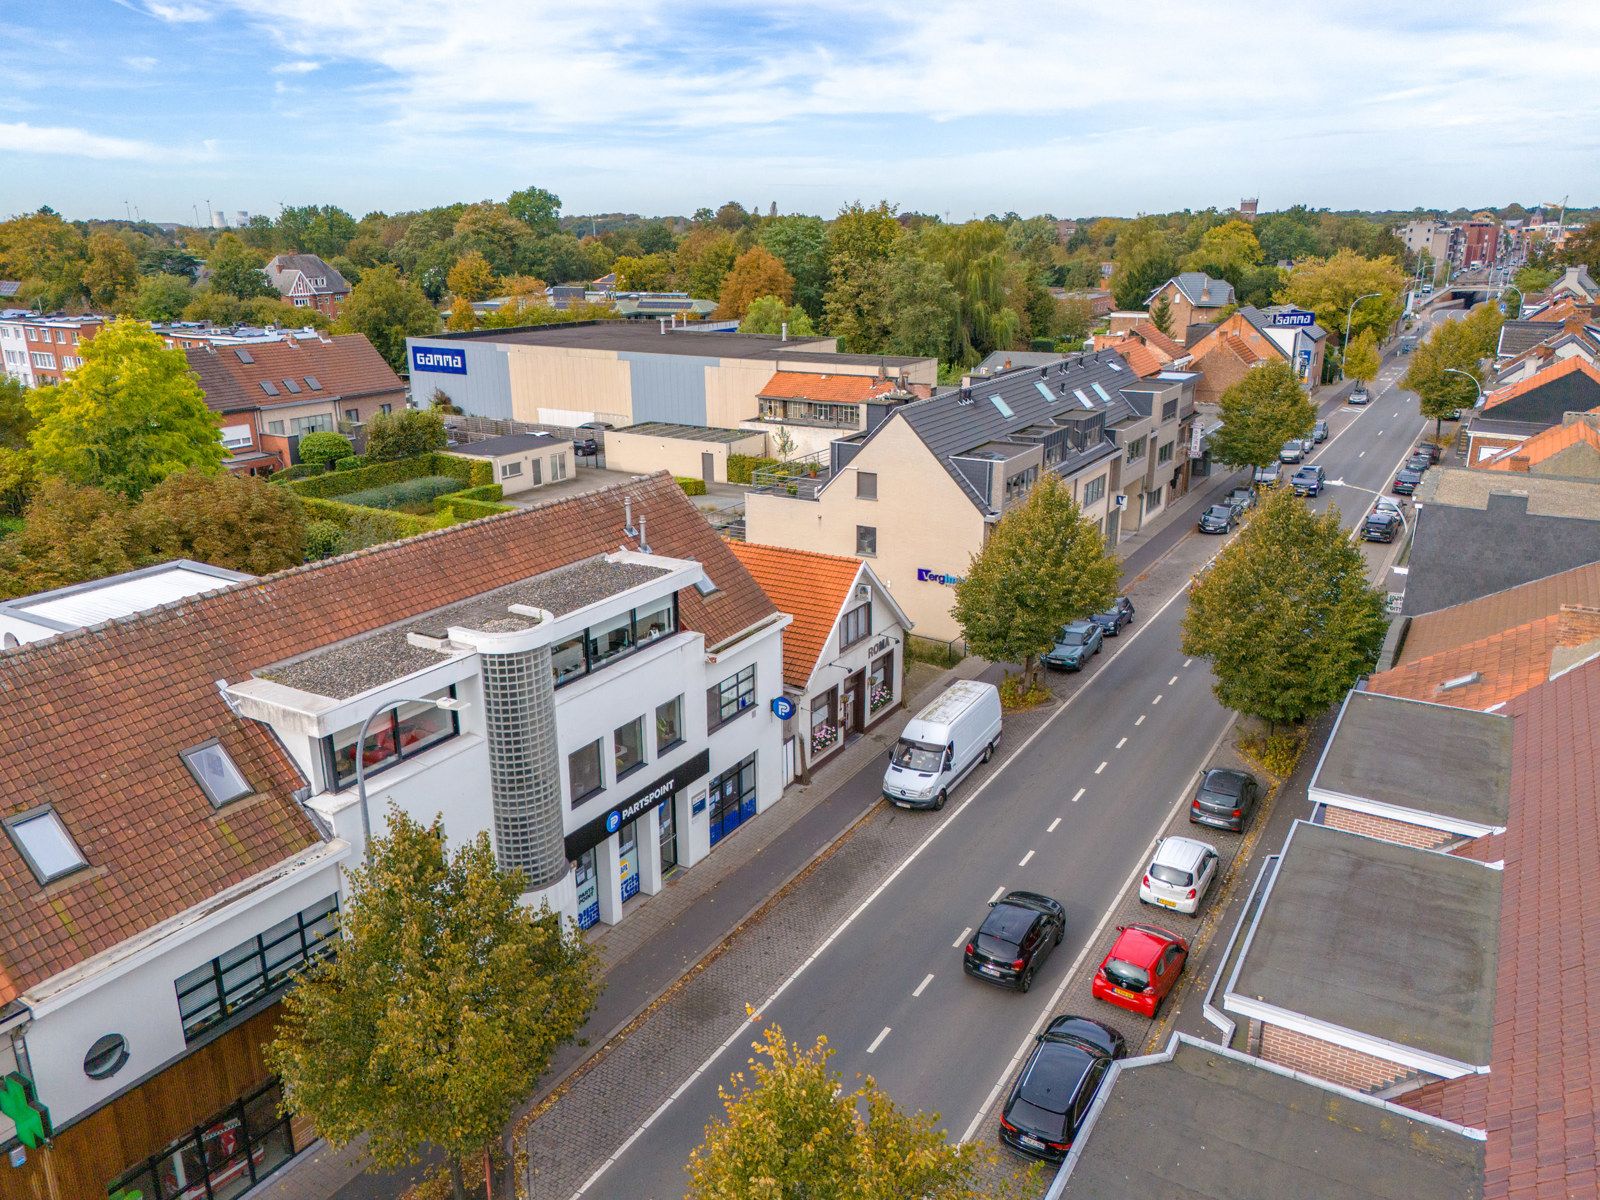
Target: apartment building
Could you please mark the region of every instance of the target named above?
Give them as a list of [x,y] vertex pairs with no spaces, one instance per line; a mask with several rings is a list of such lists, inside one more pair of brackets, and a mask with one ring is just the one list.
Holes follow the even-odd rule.
[[8,312],[0,315],[0,356],[6,376],[19,381],[29,388],[59,384],[67,373],[82,362],[81,346],[92,338],[105,323],[107,317],[47,315],[30,312]]

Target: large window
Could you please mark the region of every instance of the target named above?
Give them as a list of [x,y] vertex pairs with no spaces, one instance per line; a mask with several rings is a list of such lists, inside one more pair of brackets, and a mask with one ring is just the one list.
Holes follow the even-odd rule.
[[139,1195],[148,1200],[232,1200],[269,1176],[296,1154],[290,1118],[281,1114],[281,1086],[275,1078],[227,1107],[120,1178],[109,1187],[113,1195]]
[[680,695],[656,707],[656,751],[658,758],[684,741],[683,718],[683,696]]
[[707,706],[708,728],[714,730],[754,704],[756,669],[753,664],[707,689]]
[[644,718],[640,716],[615,729],[614,740],[615,777],[619,781],[628,774],[643,767],[645,763],[644,728]]
[[1164,464],[1170,462],[1174,456],[1175,448],[1175,442],[1169,442],[1159,447],[1157,459],[1158,464]]
[[551,482],[563,481],[567,476],[567,465],[566,454],[562,452],[552,456],[550,460],[551,466]]
[[1101,476],[1087,482],[1084,487],[1083,506],[1094,505],[1104,497],[1106,488],[1106,476]]
[[669,596],[653,604],[635,610],[634,618],[635,640],[637,644],[644,644],[668,635],[675,631],[675,597]]
[[1166,400],[1163,406],[1162,415],[1162,419],[1163,423],[1168,422],[1175,419],[1177,415],[1179,402],[1177,399]]
[[634,644],[632,611],[624,613],[588,630],[588,656],[590,668],[593,669],[628,651]]
[[[367,738],[362,751],[364,774],[368,778],[457,735],[459,731],[458,714],[428,704],[406,703],[380,714],[369,723]],[[331,777],[339,790],[351,786],[356,780],[356,742],[361,726],[354,726],[323,739]],[[454,686],[436,696],[455,696]]]
[[290,433],[300,435],[315,432],[333,432],[334,424],[332,416],[328,414],[321,414],[313,416],[290,418],[289,423]]
[[625,613],[576,634],[552,647],[552,667],[555,685],[559,687],[602,666],[640,646],[677,632],[677,597],[673,594]]
[[571,753],[568,759],[571,802],[574,807],[603,790],[604,786],[601,756],[601,741],[597,740]]
[[189,1042],[255,1001],[287,984],[294,972],[313,959],[334,951],[338,919],[338,896],[329,896],[179,978],[175,985],[184,1034]]
[[719,775],[712,781],[709,791],[710,844],[714,846],[718,841],[756,813],[756,755],[752,754],[737,765]]
[[1128,443],[1126,453],[1126,462],[1132,463],[1145,456],[1148,438],[1143,436],[1132,440]]
[[840,620],[840,639],[841,649],[849,648],[869,636],[871,632],[871,603],[867,602],[847,611]]

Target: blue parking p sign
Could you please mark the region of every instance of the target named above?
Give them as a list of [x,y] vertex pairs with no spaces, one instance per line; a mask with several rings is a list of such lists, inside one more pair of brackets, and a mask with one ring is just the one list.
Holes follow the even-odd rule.
[[780,696],[771,701],[771,711],[781,720],[787,720],[793,716],[796,710],[794,703],[789,698]]

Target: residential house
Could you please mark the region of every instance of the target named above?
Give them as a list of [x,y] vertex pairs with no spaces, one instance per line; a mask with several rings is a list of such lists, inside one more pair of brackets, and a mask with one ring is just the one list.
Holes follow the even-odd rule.
[[1496,345],[1496,363],[1503,363],[1555,338],[1561,331],[1580,332],[1595,324],[1595,319],[1589,310],[1570,298],[1563,298],[1537,308],[1529,306],[1518,319],[1503,322]]
[[1394,229],[1394,234],[1402,241],[1409,255],[1427,254],[1437,264],[1449,261],[1452,227],[1443,220],[1430,218],[1410,221]]
[[1187,329],[1191,324],[1216,319],[1221,312],[1236,303],[1234,287],[1225,280],[1212,278],[1203,272],[1182,272],[1156,288],[1146,299],[1146,309],[1164,299],[1170,306],[1169,327],[1178,330]]
[[524,872],[528,903],[546,902],[583,925],[620,920],[782,795],[781,724],[767,703],[781,692],[783,617],[669,477],[662,474],[196,595],[0,653],[7,780],[0,872],[0,1070],[28,1078],[55,1128],[50,1145],[20,1145],[10,1124],[0,1127],[0,1195],[85,1198],[125,1189],[149,1195],[238,1195],[304,1147],[310,1131],[280,1111],[281,1091],[263,1060],[283,992],[299,966],[332,950],[351,865],[362,860],[368,824],[381,835],[392,805],[424,822],[437,816],[452,847],[487,833],[500,866]]
[[1120,495],[1147,496],[1151,512],[1168,500],[1167,479],[1183,452],[1183,423],[1192,416],[1183,378],[1140,381],[1116,352],[1102,350],[988,376],[975,375],[924,400],[894,408],[875,428],[831,443],[829,464],[816,476],[755,489],[745,497],[748,541],[866,558],[922,635],[944,640],[960,634],[950,612],[953,585],[983,543],[989,526],[1025,498],[1036,478],[1048,471],[1068,481],[1086,516],[1098,524],[1112,545],[1120,538],[1126,506],[1145,501],[1115,500]]
[[1549,428],[1477,465],[1484,469],[1600,480],[1600,412],[1563,413],[1563,423]]
[[1471,269],[1490,266],[1498,262],[1501,256],[1504,234],[1499,222],[1491,218],[1469,220],[1456,224],[1451,231],[1450,259],[1456,266]]
[[1600,560],[1600,485],[1594,481],[1509,472],[1437,467],[1427,472],[1416,496],[1417,508],[1405,587],[1404,614],[1415,617]]
[[510,497],[567,479],[571,473],[568,466],[573,447],[567,439],[544,433],[503,435],[452,447],[452,454],[463,457],[484,459],[492,463],[495,482],[501,485],[504,495]]
[[313,308],[331,317],[336,315],[351,292],[351,285],[339,272],[317,255],[304,253],[278,254],[266,264],[265,272],[270,283],[288,303],[300,308]]
[[[1101,288],[1083,289],[1068,289],[1050,288],[1051,295],[1059,301],[1070,301],[1087,304],[1092,319],[1108,316],[1114,309],[1114,294],[1109,290]],[[1103,269],[1112,264],[1102,264],[1102,275],[1110,274]]]
[[395,411],[405,407],[405,385],[363,334],[303,337],[242,345],[205,345],[186,349],[189,365],[198,377],[208,405],[218,416],[230,471],[253,474],[268,473],[298,461],[298,439],[308,432],[344,430],[357,431],[377,413]]
[[783,688],[795,707],[785,724],[786,745],[797,773],[804,779],[813,768],[889,716],[901,705],[903,695],[905,635],[913,625],[867,562],[856,558],[742,542],[729,542],[729,547],[779,611],[789,614],[793,621],[784,631]]
[[1188,346],[1189,369],[1200,373],[1196,402],[1216,405],[1227,388],[1242,378],[1245,372],[1262,362],[1279,361],[1288,362],[1309,388],[1321,380],[1326,346],[1326,334],[1316,323],[1304,324],[1304,315],[1282,306],[1261,310],[1247,304]]
[[1483,404],[1467,427],[1467,463],[1477,465],[1523,443],[1535,434],[1562,424],[1567,413],[1587,413],[1600,410],[1600,368],[1580,355],[1562,359],[1513,384],[1495,390],[1485,395]]
[[931,396],[933,384],[909,382],[902,374],[842,374],[814,371],[781,370],[774,373],[757,393],[758,416],[742,423],[744,428],[761,430],[769,435],[768,449],[774,449],[780,431],[788,436],[791,457],[823,453],[834,439],[874,427],[895,406]]
[[1563,276],[1552,284],[1549,290],[1552,295],[1564,295],[1572,298],[1582,305],[1592,306],[1600,302],[1600,287],[1589,273],[1589,267],[1582,265],[1569,265],[1564,268]]
[[1581,358],[1593,365],[1600,361],[1600,326],[1582,317],[1573,317],[1533,345],[1513,356],[1497,358],[1489,390],[1493,392],[1527,379],[1567,358]]

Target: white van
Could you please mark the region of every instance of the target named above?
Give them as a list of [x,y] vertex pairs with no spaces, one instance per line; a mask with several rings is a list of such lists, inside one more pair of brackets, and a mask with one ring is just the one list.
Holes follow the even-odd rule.
[[902,807],[942,809],[950,791],[978,762],[990,760],[1000,737],[1002,720],[999,694],[995,685],[974,681],[960,681],[952,685],[907,724],[892,752],[882,785],[885,798]]

